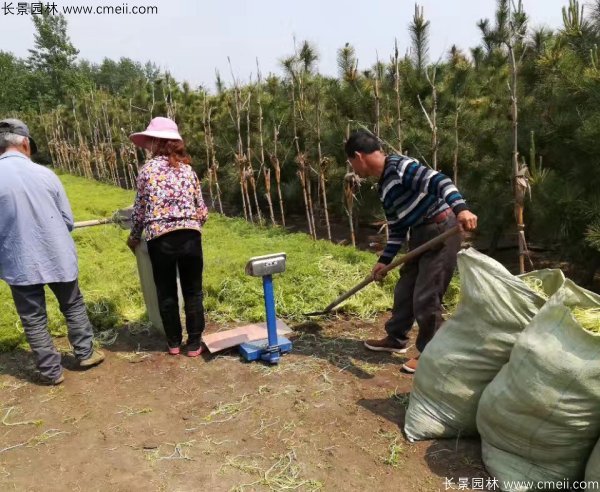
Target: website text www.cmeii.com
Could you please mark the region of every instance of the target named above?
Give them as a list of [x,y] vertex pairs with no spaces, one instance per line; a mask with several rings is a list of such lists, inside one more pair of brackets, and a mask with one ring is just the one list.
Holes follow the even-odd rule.
[[132,5],[125,3],[114,5],[61,5],[54,2],[0,2],[0,14],[5,16],[10,15],[22,16],[31,15],[129,15],[154,15],[158,14],[158,6],[144,5]]
[[446,478],[444,484],[445,490],[475,490],[490,491],[513,490],[546,490],[583,491],[600,491],[600,483],[597,481],[571,481],[567,480],[557,481],[532,481],[514,482],[510,481],[502,482],[495,478],[472,478],[462,477],[460,478]]

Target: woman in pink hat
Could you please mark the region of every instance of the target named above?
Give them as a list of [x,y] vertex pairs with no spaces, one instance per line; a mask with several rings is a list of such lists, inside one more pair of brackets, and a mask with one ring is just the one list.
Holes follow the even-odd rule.
[[203,259],[201,237],[202,226],[206,221],[208,213],[202,197],[199,179],[190,165],[191,161],[175,122],[168,118],[155,117],[145,131],[133,134],[129,137],[134,144],[149,151],[152,157],[140,170],[137,180],[137,191],[132,218],[133,224],[127,243],[133,252],[138,245],[143,231],[146,238],[156,286],[160,313],[166,335],[169,354],[179,355],[182,342],[182,327],[179,312],[176,275],[178,269],[185,306],[187,336],[187,356],[196,357],[203,351],[201,336],[205,326],[202,287]]

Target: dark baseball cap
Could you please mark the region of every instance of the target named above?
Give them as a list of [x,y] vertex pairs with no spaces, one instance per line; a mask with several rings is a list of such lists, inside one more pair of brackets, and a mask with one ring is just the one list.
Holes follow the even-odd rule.
[[32,154],[37,153],[37,146],[35,142],[31,136],[28,128],[26,124],[20,120],[16,119],[9,118],[9,119],[0,120],[0,133],[9,133],[26,137],[29,139]]

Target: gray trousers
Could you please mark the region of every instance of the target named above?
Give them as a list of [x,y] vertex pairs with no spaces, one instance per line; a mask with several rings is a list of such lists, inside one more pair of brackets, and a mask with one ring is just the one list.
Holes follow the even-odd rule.
[[[54,345],[48,329],[44,283],[26,286],[10,286],[16,308],[21,320],[27,340],[35,356],[37,368],[43,376],[53,379],[58,378],[62,373],[61,356]],[[74,353],[77,359],[82,360],[89,358],[93,351],[93,329],[88,317],[83,298],[78,285],[78,280],[70,282],[53,283],[47,284],[58,300],[60,309],[65,317],[68,329],[68,338],[74,349]]]
[[[416,319],[419,329],[415,347],[421,352],[433,337],[443,322],[442,313],[442,300],[456,267],[457,255],[461,245],[461,238],[458,234],[447,239],[445,243],[437,248],[424,253],[418,258],[403,266],[401,270],[401,276],[395,288],[392,315],[385,326],[386,332],[401,343],[408,345],[411,329]],[[410,251],[456,225],[456,217],[451,215],[443,221],[438,223],[420,225],[411,229],[409,247]]]

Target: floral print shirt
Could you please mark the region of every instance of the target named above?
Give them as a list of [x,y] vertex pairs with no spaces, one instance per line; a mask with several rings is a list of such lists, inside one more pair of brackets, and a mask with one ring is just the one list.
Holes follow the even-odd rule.
[[172,231],[180,229],[191,229],[200,231],[208,216],[208,210],[203,200],[199,180],[195,172],[190,165],[180,163],[179,167],[175,168],[169,165],[168,157],[158,155],[148,162],[141,168],[137,180],[137,190],[132,217],[132,227],[130,237],[134,239],[140,239],[143,230],[147,241]]

